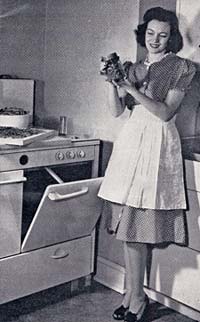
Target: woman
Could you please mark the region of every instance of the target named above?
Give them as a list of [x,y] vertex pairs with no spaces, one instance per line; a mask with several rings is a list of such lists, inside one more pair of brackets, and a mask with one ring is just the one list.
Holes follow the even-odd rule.
[[[112,114],[116,117],[122,114],[127,106],[131,111],[130,117],[122,129],[114,145],[112,154],[98,196],[106,200],[105,212],[107,216],[106,225],[109,231],[116,234],[116,238],[122,240],[124,244],[126,275],[126,292],[121,306],[114,311],[113,317],[117,320],[123,320],[129,322],[142,321],[145,315],[148,304],[148,299],[143,289],[144,275],[148,249],[148,245],[157,245],[165,243],[173,243],[185,245],[186,238],[184,210],[186,207],[180,139],[175,124],[176,114],[195,73],[195,68],[191,61],[180,58],[176,54],[183,46],[182,37],[179,31],[177,18],[174,13],[159,7],[147,10],[143,18],[144,22],[137,27],[136,34],[137,42],[146,48],[147,52],[146,59],[138,63],[124,63],[127,74],[127,79],[118,83],[108,81],[109,93],[109,106]],[[108,216],[109,210],[112,216]]]

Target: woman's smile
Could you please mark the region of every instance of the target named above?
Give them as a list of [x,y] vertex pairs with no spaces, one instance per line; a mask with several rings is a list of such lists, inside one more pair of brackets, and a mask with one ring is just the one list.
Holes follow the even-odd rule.
[[150,43],[150,46],[153,48],[157,48],[161,45],[158,43]]
[[145,44],[148,52],[151,54],[165,53],[169,38],[170,38],[170,26],[168,22],[166,22],[155,20],[151,20],[148,24],[146,31],[145,38]]

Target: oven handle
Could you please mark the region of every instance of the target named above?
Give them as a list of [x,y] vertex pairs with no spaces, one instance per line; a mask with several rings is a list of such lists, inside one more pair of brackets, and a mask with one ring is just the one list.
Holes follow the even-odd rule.
[[57,192],[51,192],[48,194],[48,198],[52,201],[57,201],[66,200],[76,197],[86,194],[89,190],[89,188],[87,187],[85,187],[80,190],[72,193],[67,194],[63,194],[63,195]]
[[16,179],[0,181],[0,185],[7,184],[11,184],[25,182],[27,180],[24,176],[24,178]]

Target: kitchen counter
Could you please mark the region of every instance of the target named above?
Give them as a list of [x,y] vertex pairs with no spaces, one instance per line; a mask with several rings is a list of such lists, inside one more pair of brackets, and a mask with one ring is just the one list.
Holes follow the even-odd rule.
[[52,136],[54,137],[43,139],[45,140],[38,140],[30,144],[28,144],[23,146],[11,145],[6,144],[0,145],[0,155],[3,154],[3,155],[12,153],[21,152],[40,150],[47,150],[54,147],[56,148],[63,147],[72,147],[90,145],[99,144],[99,139],[95,138],[88,137],[82,136],[74,136],[68,137],[56,136]]

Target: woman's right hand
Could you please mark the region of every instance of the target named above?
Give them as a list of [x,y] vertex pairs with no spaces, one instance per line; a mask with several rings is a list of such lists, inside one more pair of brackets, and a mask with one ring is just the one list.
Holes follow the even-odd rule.
[[108,80],[110,81],[106,81],[108,88],[108,99],[109,107],[111,114],[115,117],[117,117],[122,114],[125,108],[124,101],[124,97],[125,97],[127,93],[123,89],[119,88],[116,82],[112,81]]
[[115,88],[117,91],[119,97],[125,97],[127,93],[127,91],[121,86],[121,82],[116,82],[113,80],[108,82],[112,84],[110,85]]

